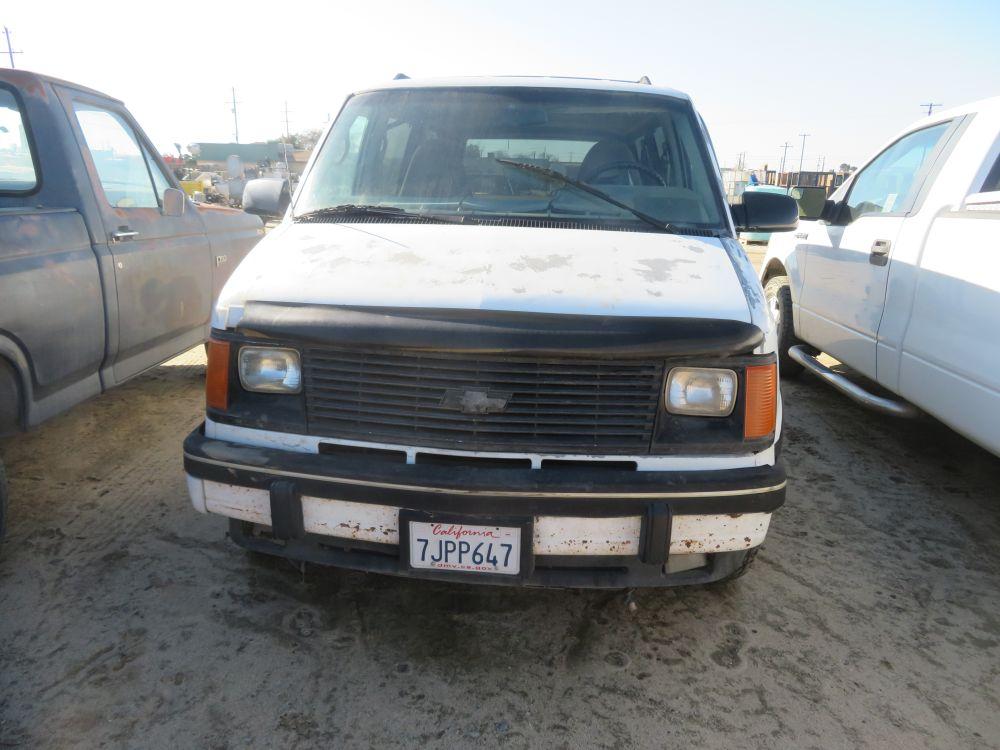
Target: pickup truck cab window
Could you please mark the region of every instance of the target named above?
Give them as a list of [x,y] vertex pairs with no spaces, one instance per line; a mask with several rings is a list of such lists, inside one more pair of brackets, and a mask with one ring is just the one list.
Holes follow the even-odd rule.
[[942,137],[952,124],[948,121],[908,134],[890,146],[859,173],[851,188],[847,201],[851,222],[867,214],[906,212],[921,184],[917,178],[928,164],[929,157],[934,153]]
[[29,192],[37,186],[38,180],[33,156],[24,119],[17,100],[11,91],[0,87],[0,192]]
[[117,208],[158,208],[160,204],[153,184],[146,157],[136,137],[124,120],[114,112],[84,103],[75,103],[74,109],[106,198],[110,205]]
[[[523,222],[549,226],[553,220],[643,230],[649,227],[627,209],[632,207],[660,222],[710,231],[725,230],[721,202],[705,140],[687,100],[629,92],[505,87],[492,89],[401,89],[361,93],[348,100],[317,157],[293,209],[296,217],[340,206],[375,206],[431,216],[459,216],[470,222],[516,217]],[[545,169],[598,188],[628,208],[608,202],[530,167]]]
[[989,192],[1000,191],[1000,156],[998,156],[986,178],[980,192]]
[[163,192],[171,186],[168,180],[157,163],[155,158],[146,146],[142,144],[142,149],[143,155],[148,165],[150,174],[152,179],[156,196],[162,206]]

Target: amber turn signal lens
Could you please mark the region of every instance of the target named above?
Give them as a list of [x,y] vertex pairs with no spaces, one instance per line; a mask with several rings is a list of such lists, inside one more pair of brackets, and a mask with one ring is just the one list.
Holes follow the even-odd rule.
[[220,410],[228,409],[228,383],[230,364],[230,346],[228,342],[211,339],[208,343],[208,360],[206,374],[206,403],[208,408]]
[[777,405],[777,364],[753,366],[746,367],[746,389],[744,431],[744,439],[754,439],[766,437],[772,434],[775,428]]

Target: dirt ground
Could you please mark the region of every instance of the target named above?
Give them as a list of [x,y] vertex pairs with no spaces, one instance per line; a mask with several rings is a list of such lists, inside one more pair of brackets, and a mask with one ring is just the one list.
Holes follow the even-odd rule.
[[0,551],[0,747],[234,748],[255,747],[589,747],[910,748],[1000,747],[1000,462],[934,422],[903,423],[870,415],[808,376],[784,385],[788,497],[749,576],[721,587],[636,591],[630,603],[625,592],[509,589],[439,584],[307,567],[250,556],[226,540],[226,521],[194,513],[185,494],[180,441],[201,420],[203,368],[201,350],[194,350],[30,433],[0,443],[11,479],[10,534]]

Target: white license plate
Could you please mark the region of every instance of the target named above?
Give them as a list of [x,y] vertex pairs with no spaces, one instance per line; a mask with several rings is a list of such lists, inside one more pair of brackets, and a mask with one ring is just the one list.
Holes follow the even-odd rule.
[[521,529],[516,527],[483,526],[454,523],[424,522],[410,521],[409,526],[409,538],[410,564],[411,568],[512,575],[519,575],[521,556]]

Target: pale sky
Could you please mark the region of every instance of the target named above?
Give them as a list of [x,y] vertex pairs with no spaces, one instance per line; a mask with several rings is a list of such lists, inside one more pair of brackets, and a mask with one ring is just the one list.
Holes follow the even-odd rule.
[[416,0],[361,3],[262,2],[136,3],[8,0],[0,6],[0,25],[10,27],[18,67],[69,79],[122,99],[157,146],[170,153],[175,142],[228,141],[234,136],[229,89],[236,87],[241,143],[277,137],[284,132],[284,106],[287,99],[292,132],[325,125],[349,92],[406,73],[412,77],[506,74],[585,76],[634,80],[647,74],[654,83],[690,93],[705,118],[723,166],[732,166],[742,151],[749,167],[778,166],[783,142],[789,141],[788,168],[798,168],[800,133],[807,132],[804,168],[862,162],[896,131],[922,116],[921,103],[931,101],[953,106],[1000,93],[1000,0],[787,2],[769,0],[660,2],[642,0],[561,2]]

